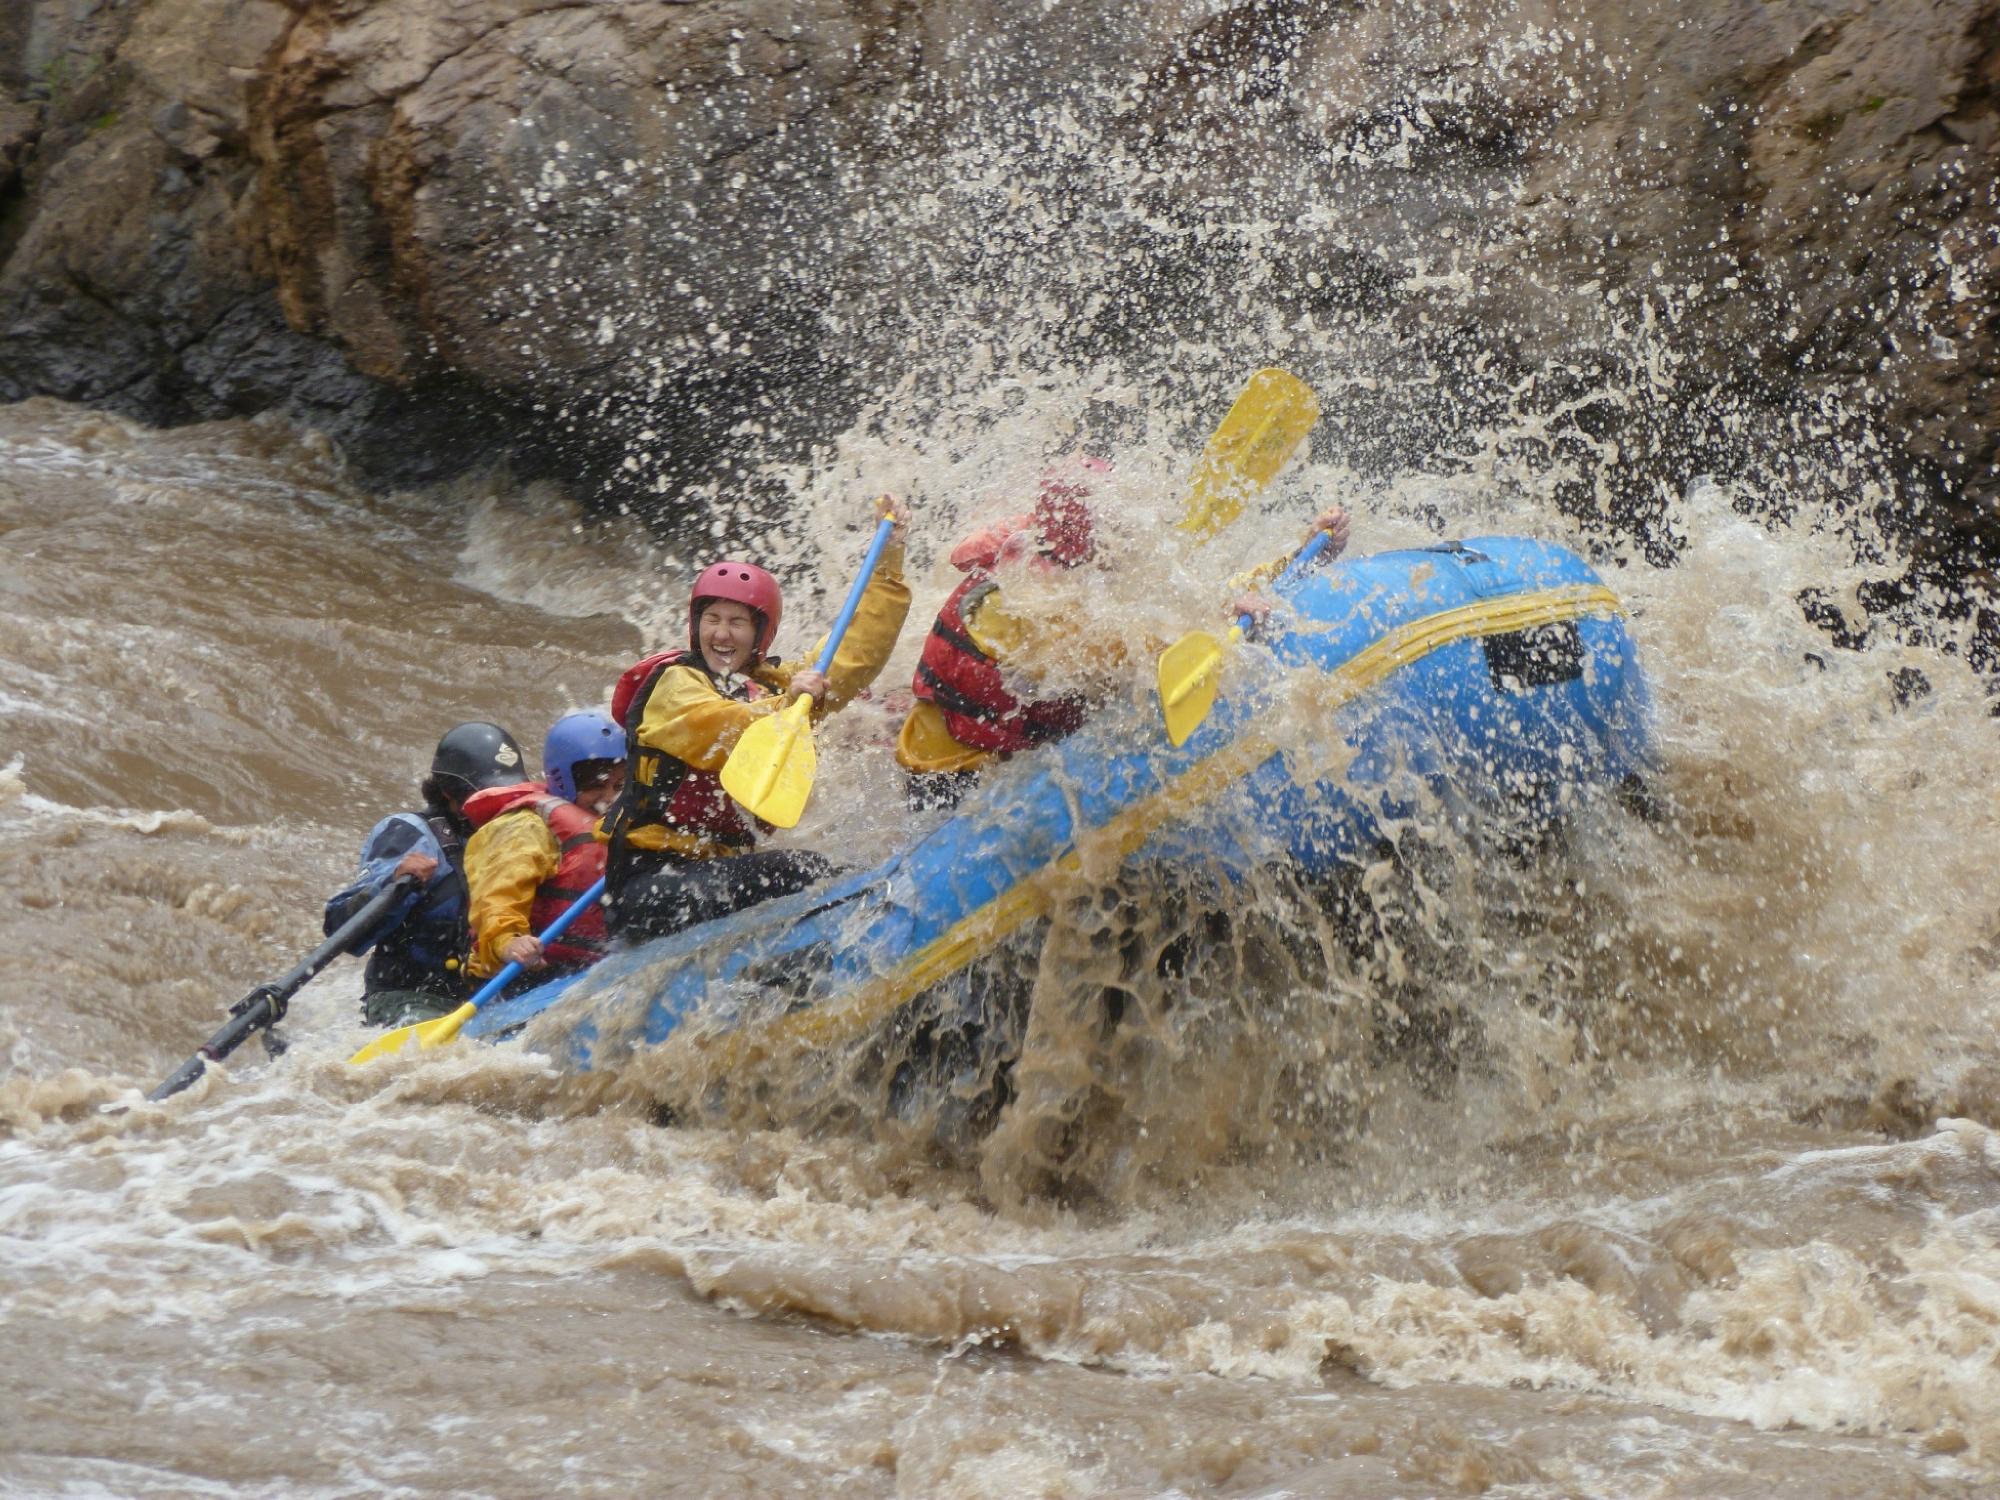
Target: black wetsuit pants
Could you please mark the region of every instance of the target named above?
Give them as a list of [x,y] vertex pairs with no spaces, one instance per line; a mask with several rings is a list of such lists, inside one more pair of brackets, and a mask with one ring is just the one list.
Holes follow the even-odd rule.
[[670,853],[628,849],[616,850],[608,862],[605,910],[608,930],[617,938],[639,941],[672,933],[803,889],[837,872],[834,863],[815,853],[795,850],[761,850],[710,859],[688,859]]

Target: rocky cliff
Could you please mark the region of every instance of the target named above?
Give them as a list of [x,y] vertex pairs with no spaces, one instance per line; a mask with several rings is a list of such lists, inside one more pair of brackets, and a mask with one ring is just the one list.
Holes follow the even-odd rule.
[[1462,3],[1439,0],[1077,0],[1043,8],[965,0],[31,0],[0,24],[1,397],[47,392],[169,421],[280,408],[336,431],[365,470],[393,478],[437,472],[500,446],[616,496],[664,495],[732,463],[746,444],[805,443],[841,428],[866,393],[918,373],[951,388],[1020,357],[1231,376],[1266,353],[1338,393],[1323,440],[1385,467],[1462,460],[1471,435],[1509,413],[1522,461],[1558,465],[1579,509],[1640,516],[1695,471],[1758,473],[1777,449],[1838,442],[1880,464],[1820,466],[1806,490],[1879,487],[1921,554],[1962,577],[2000,560],[2000,0],[1730,0]]

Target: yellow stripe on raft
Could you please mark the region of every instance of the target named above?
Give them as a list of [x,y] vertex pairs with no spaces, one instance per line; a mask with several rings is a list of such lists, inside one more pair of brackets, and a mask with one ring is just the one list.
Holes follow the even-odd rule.
[[[921,992],[956,972],[1050,909],[1058,876],[1079,869],[1083,850],[1075,848],[974,911],[887,973],[857,990],[845,1002],[807,1007],[757,1025],[698,1040],[719,1069],[732,1069],[749,1060],[795,1046],[830,1047],[869,1030]],[[1452,643],[1594,616],[1623,615],[1619,599],[1600,584],[1576,586],[1483,600],[1412,621],[1374,642],[1327,675],[1326,707],[1342,707],[1413,661]],[[1088,852],[1124,860],[1170,819],[1212,799],[1277,752],[1275,744],[1252,726],[1143,800],[1085,835]]]

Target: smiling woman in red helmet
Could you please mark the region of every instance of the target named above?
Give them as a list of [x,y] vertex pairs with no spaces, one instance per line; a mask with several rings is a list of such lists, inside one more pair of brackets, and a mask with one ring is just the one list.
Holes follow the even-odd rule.
[[[625,729],[628,758],[626,787],[602,825],[609,844],[605,913],[613,934],[633,938],[656,936],[804,888],[832,871],[831,863],[811,851],[755,849],[760,826],[721,789],[720,770],[747,728],[800,694],[812,697],[815,721],[841,707],[875,679],[893,648],[911,600],[902,576],[904,512],[896,506],[896,525],[827,673],[783,665],[769,655],[783,612],[778,582],[764,569],[748,562],[722,561],[703,569],[690,592],[687,645],[650,655],[626,671],[613,691],[612,715]],[[884,501],[871,499],[868,520],[879,519]]]

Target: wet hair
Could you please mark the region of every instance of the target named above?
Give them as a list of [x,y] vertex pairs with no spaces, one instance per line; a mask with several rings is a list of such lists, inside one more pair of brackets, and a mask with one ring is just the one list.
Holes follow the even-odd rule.
[[461,804],[474,790],[468,782],[458,777],[433,773],[425,778],[420,786],[420,794],[423,800],[425,817],[442,817],[461,833],[469,833],[472,827],[460,811],[452,806],[451,799],[456,798]]

